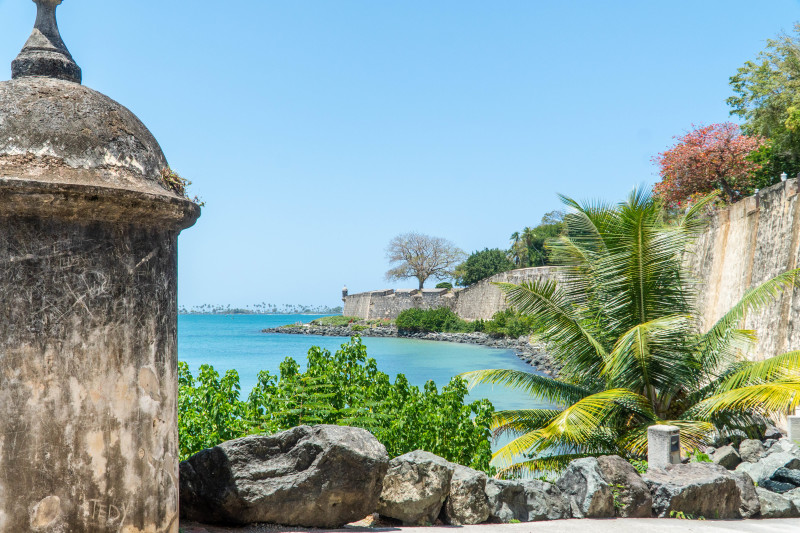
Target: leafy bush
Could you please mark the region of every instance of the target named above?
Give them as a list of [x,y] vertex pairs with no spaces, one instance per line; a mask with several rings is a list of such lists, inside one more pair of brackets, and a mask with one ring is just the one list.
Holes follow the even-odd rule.
[[359,317],[350,316],[334,315],[335,316],[330,316],[318,318],[309,322],[313,325],[326,326],[346,326],[351,323],[360,321]]
[[435,287],[435,288],[440,289],[448,289],[448,290],[453,288],[453,284],[449,282],[439,282]]
[[447,308],[430,309],[426,310],[413,308],[400,312],[395,322],[399,331],[404,332],[465,332],[482,331],[483,327],[483,321],[470,322],[463,320],[451,310]]
[[528,335],[532,332],[533,322],[531,318],[521,314],[515,310],[510,308],[493,314],[492,320],[484,322],[484,331],[489,334],[496,337],[505,337],[518,338],[524,335]]
[[371,431],[393,457],[418,449],[429,451],[457,463],[488,472],[491,455],[489,425],[494,409],[487,399],[464,404],[467,389],[464,381],[456,378],[439,390],[431,380],[422,388],[411,386],[401,373],[392,384],[388,375],[378,370],[375,360],[367,357],[366,348],[357,336],[333,354],[317,347],[309,349],[307,370],[301,373],[299,363],[290,358],[283,361],[277,376],[261,371],[257,383],[245,402],[239,399],[238,373],[229,370],[222,379],[211,366],[203,365],[197,379],[193,378],[186,363],[179,363],[179,430],[181,459],[226,440],[251,434],[279,432],[301,424],[335,424],[361,427]]

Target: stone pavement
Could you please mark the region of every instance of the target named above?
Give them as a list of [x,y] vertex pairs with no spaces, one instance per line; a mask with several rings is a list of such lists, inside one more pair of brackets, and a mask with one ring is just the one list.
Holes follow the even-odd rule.
[[[738,532],[759,533],[800,533],[800,518],[760,520],[732,520],[728,521],[700,520],[648,519],[608,519],[600,520],[578,519],[522,523],[516,524],[485,524],[468,526],[404,527],[349,528],[334,531],[351,533],[355,532],[362,533],[370,532],[381,533],[562,533],[724,533]],[[220,528],[187,523],[181,525],[183,533],[276,533],[281,531],[322,533],[329,530],[315,530],[264,525],[250,526],[243,528]]]

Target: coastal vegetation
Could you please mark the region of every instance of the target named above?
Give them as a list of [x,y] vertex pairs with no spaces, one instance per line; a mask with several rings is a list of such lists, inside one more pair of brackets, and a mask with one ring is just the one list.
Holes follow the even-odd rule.
[[491,320],[466,321],[462,319],[451,310],[447,308],[426,310],[420,309],[410,309],[400,312],[394,323],[400,332],[413,333],[462,333],[483,332],[495,337],[502,337],[517,338],[532,333],[532,320],[511,308],[495,313]]
[[580,204],[566,197],[562,200],[574,211],[565,217],[568,232],[551,243],[554,259],[563,266],[566,280],[499,285],[514,308],[530,319],[534,335],[546,344],[549,353],[561,366],[557,379],[522,371],[495,369],[464,373],[470,384],[489,383],[509,386],[558,406],[550,409],[527,409],[495,412],[491,426],[495,434],[507,434],[517,437],[495,453],[495,463],[503,476],[563,469],[574,458],[613,454],[639,460],[646,454],[648,425],[670,424],[680,428],[683,451],[687,453],[717,437],[738,434],[759,438],[770,420],[792,411],[800,402],[800,352],[791,352],[756,363],[745,357],[755,341],[755,332],[740,329],[745,315],[769,304],[785,289],[798,286],[800,270],[788,271],[750,290],[706,332],[702,330],[696,306],[696,287],[684,262],[687,246],[703,231],[702,211],[716,196],[705,196],[674,222],[666,222],[662,202],[643,191],[634,191],[626,202],[616,205],[602,203]]
[[222,376],[209,365],[203,365],[195,378],[186,363],[179,363],[179,435],[181,459],[227,440],[253,434],[271,434],[304,424],[334,424],[361,427],[373,433],[393,457],[418,449],[428,451],[456,463],[489,472],[491,455],[489,426],[494,408],[488,400],[464,401],[468,391],[464,380],[456,377],[440,389],[430,380],[422,389],[411,385],[402,373],[393,380],[378,369],[375,360],[367,357],[366,348],[356,336],[334,353],[315,347],[310,348],[305,371],[294,359],[288,358],[281,363],[278,376],[262,370],[257,383],[245,400],[241,398],[238,373],[231,369]]

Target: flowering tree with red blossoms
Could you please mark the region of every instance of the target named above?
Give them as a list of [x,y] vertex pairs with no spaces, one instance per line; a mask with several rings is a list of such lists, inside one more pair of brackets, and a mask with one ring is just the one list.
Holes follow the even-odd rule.
[[722,198],[729,203],[733,203],[749,193],[753,186],[753,173],[761,167],[747,157],[766,143],[766,138],[755,136],[748,136],[741,134],[739,126],[733,123],[727,122],[695,128],[683,136],[676,138],[677,142],[673,147],[653,158],[654,162],[659,165],[662,181],[653,186],[655,193],[671,206],[679,205],[693,195],[706,194],[718,189],[722,191]]

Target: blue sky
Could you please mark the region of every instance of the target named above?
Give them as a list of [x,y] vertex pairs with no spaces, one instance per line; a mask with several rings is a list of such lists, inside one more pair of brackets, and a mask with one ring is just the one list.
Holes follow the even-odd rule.
[[[622,199],[635,184],[652,184],[657,177],[650,159],[693,124],[728,121],[728,78],[772,37],[800,20],[799,0],[642,2],[413,0],[242,0],[237,2],[65,0],[59,11],[61,34],[84,73],[84,84],[110,96],[133,110],[158,138],[173,168],[193,182],[191,191],[207,201],[200,221],[180,236],[179,302],[188,306],[209,303],[243,305],[263,302],[337,305],[343,282],[354,292],[416,283],[386,283],[385,246],[394,235],[413,230],[448,238],[468,252],[486,247],[506,247],[510,233],[538,222],[545,212],[558,208],[557,192],[578,198]],[[36,6],[28,0],[0,0],[0,65],[9,65],[30,34]],[[10,66],[0,70],[0,81],[10,78]]]

